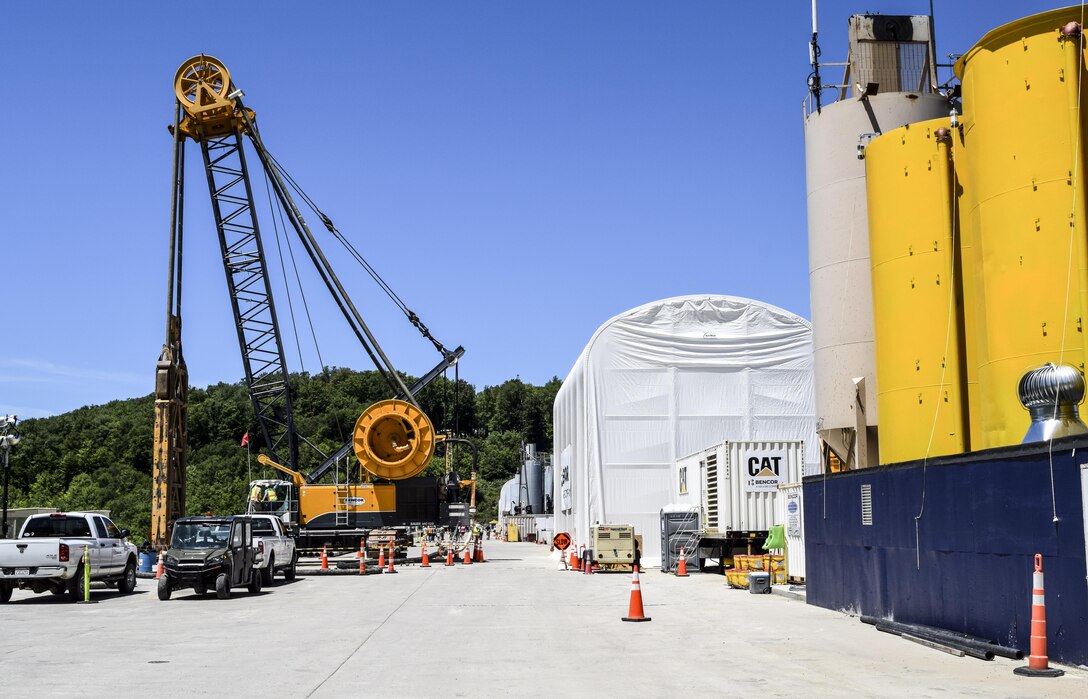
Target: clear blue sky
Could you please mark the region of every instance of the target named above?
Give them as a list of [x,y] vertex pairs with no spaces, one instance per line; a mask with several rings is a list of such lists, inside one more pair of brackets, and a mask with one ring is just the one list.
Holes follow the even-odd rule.
[[[222,58],[256,111],[265,143],[443,342],[467,347],[460,375],[480,387],[516,376],[534,383],[565,375],[594,330],[612,315],[649,301],[680,294],[719,293],[756,298],[809,317],[801,104],[808,67],[809,2],[375,2],[237,3],[221,14],[171,3],[9,3],[0,34],[9,74],[2,124],[0,282],[4,301],[0,348],[0,412],[35,417],[149,393],[164,332],[173,74],[183,59],[202,52]],[[241,379],[242,372],[198,149],[189,144],[184,346],[194,386]],[[438,357],[330,239],[324,246],[398,368],[419,375]],[[990,28],[1051,6],[1045,3],[937,1],[938,52],[963,52]],[[326,363],[371,368],[311,273],[305,279]],[[852,12],[926,13],[929,2],[821,1],[823,60],[844,60],[846,17]],[[305,369],[319,365],[304,343]]]

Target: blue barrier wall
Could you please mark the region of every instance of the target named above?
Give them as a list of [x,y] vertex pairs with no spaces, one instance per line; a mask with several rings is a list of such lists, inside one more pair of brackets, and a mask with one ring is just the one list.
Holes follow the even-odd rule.
[[[1033,555],[1041,552],[1045,577],[1049,656],[1054,661],[1088,665],[1088,590],[1080,463],[1088,463],[1088,438],[1078,437],[1055,441],[1052,462],[1046,444],[988,450],[964,456],[949,457],[836,474],[806,477],[803,482],[807,597],[809,604],[909,623],[926,624],[982,636],[1025,651],[1029,648]],[[871,486],[872,525],[863,525],[861,485]]]

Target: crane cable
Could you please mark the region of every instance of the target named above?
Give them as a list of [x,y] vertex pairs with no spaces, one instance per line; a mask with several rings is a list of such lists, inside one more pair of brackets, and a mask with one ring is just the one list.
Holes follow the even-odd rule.
[[415,312],[410,309],[407,305],[369,262],[358,251],[355,247],[338,229],[329,216],[322,211],[314,201],[282,166],[272,153],[266,150],[267,155],[292,188],[313,212],[317,215],[328,230],[404,314],[412,325],[427,339],[431,342],[439,353],[444,355],[448,353],[444,345],[436,338],[431,333]]
[[[276,247],[281,269],[287,301],[292,331],[294,337],[300,368],[305,372],[305,366],[297,326],[291,289],[287,276],[285,260],[282,250],[280,227],[276,219],[277,210],[273,202],[267,173],[264,173],[264,182],[270,210],[275,236]],[[297,275],[297,268],[294,269]]]

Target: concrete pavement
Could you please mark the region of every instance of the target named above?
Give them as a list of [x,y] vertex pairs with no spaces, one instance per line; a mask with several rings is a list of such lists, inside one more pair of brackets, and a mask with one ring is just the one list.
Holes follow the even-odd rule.
[[436,558],[431,568],[399,567],[400,575],[301,577],[290,584],[280,580],[257,597],[240,590],[227,602],[179,590],[170,602],[158,602],[152,581],[141,580],[133,596],[122,597],[112,590],[94,590],[95,606],[72,605],[59,597],[16,592],[11,604],[0,606],[0,691],[7,696],[182,696],[209,695],[313,697],[599,697],[723,696],[728,697],[1088,697],[1088,670],[1069,668],[1059,680],[1025,679],[1011,673],[1022,661],[957,658],[884,634],[847,615],[811,607],[790,598],[727,589],[723,577],[695,574],[683,580],[651,570],[640,576],[649,623],[627,624],[630,573],[585,575],[559,571],[543,545],[486,541],[488,563],[446,568]]

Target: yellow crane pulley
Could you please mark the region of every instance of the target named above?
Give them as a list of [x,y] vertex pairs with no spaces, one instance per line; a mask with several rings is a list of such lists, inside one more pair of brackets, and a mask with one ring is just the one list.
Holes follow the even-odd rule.
[[353,434],[354,450],[363,469],[379,479],[399,480],[415,476],[424,470],[433,456],[437,442],[441,437],[437,435],[429,418],[417,406],[402,400],[390,399],[377,402],[365,409],[356,422]]
[[[174,82],[176,96],[186,115],[179,126],[182,134],[199,141],[207,137],[221,136],[233,130],[241,131],[245,126],[245,120],[240,113],[233,98],[233,89],[229,71],[219,59],[203,54],[185,60],[176,72]],[[247,109],[250,119],[254,118],[253,112]]]

